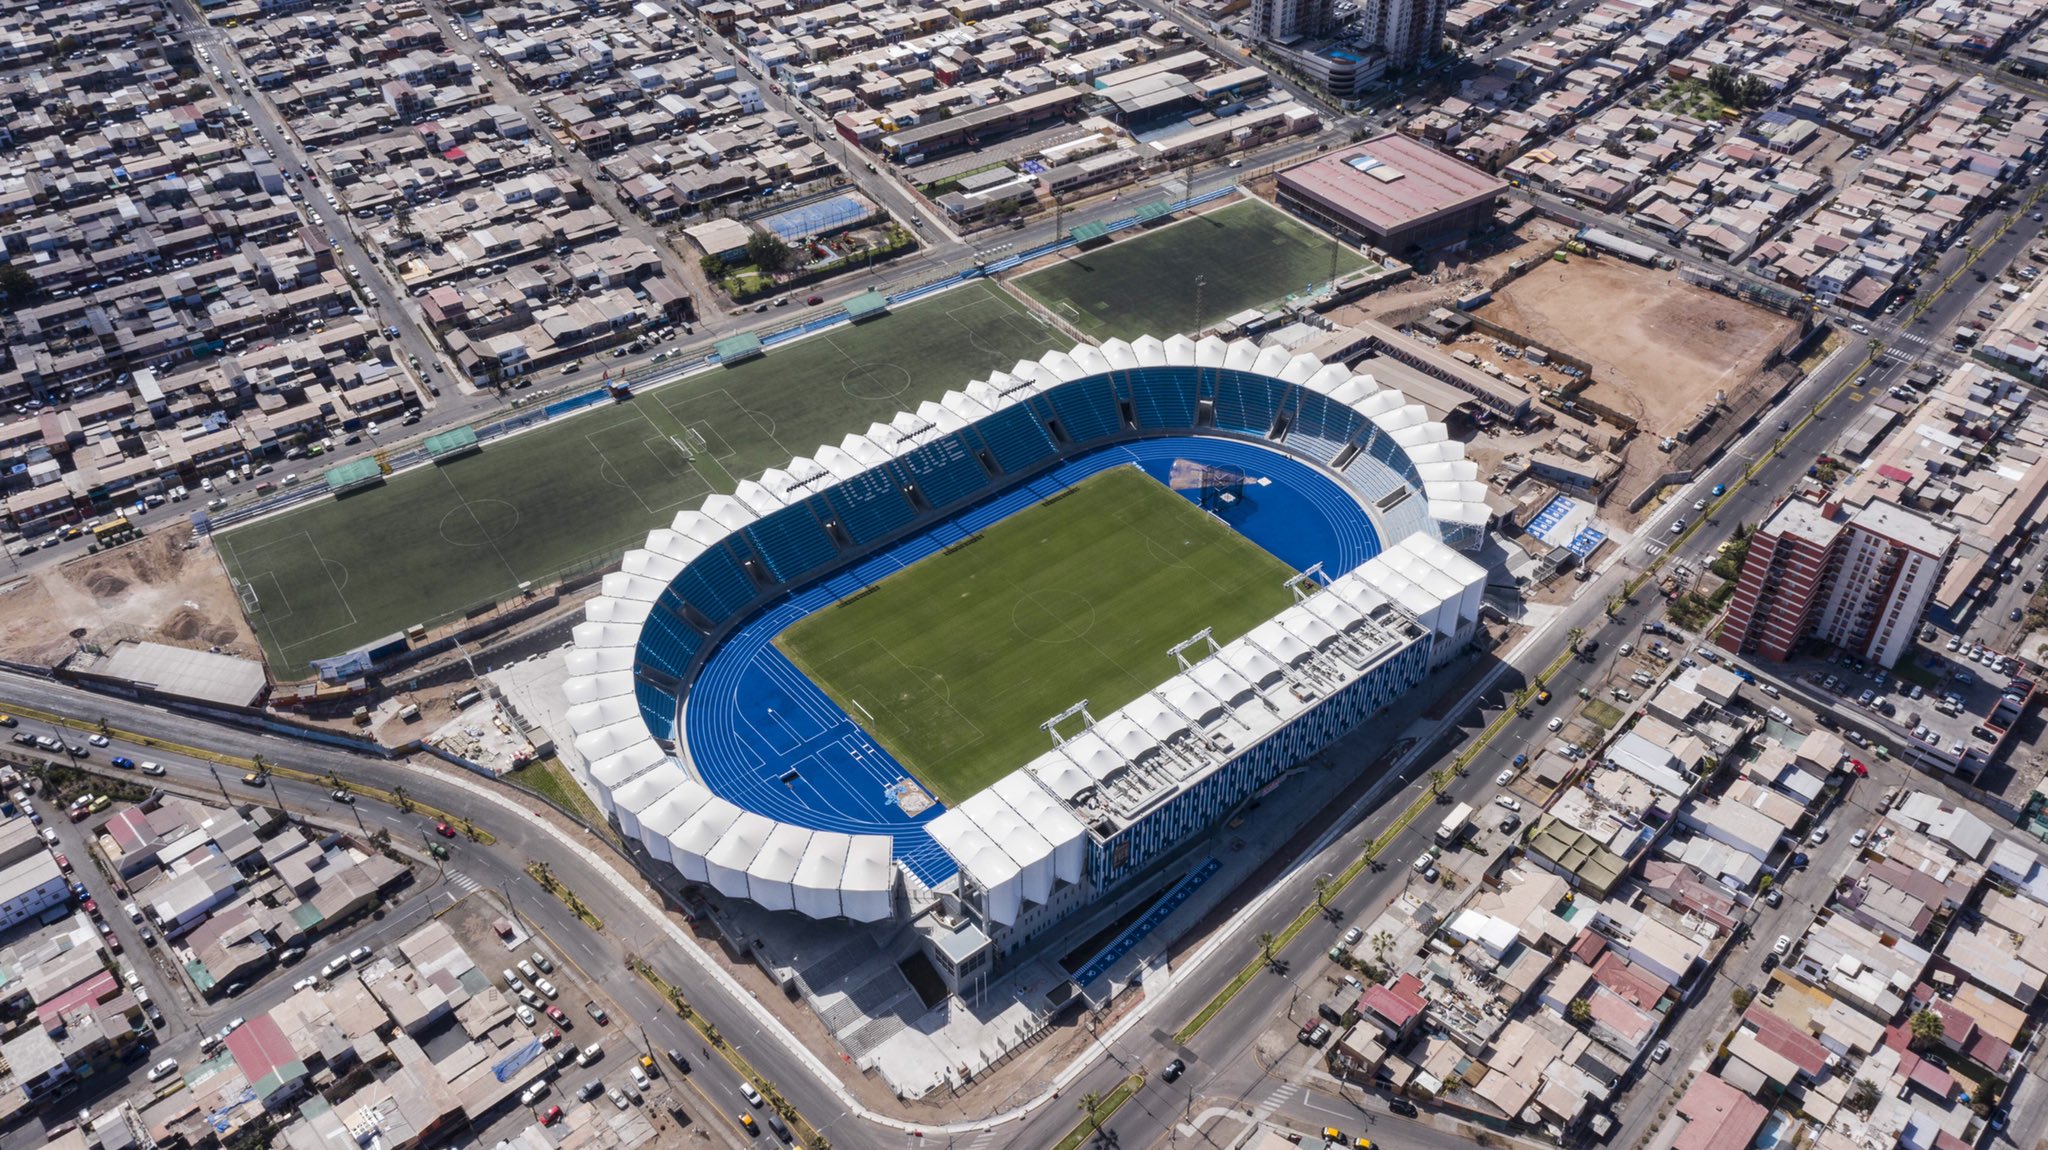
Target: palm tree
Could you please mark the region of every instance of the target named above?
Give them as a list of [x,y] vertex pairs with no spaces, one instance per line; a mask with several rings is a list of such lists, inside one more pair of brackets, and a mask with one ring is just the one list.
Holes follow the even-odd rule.
[[1092,1091],[1084,1093],[1077,1106],[1084,1111],[1091,1132],[1098,1129],[1097,1116],[1096,1112],[1101,1100],[1098,1093]]
[[1274,960],[1274,950],[1277,940],[1275,935],[1271,932],[1262,932],[1258,937],[1258,941],[1261,948],[1264,962],[1270,966]]
[[1584,998],[1574,998],[1568,1003],[1567,1013],[1573,1023],[1583,1025],[1591,1020],[1592,1014],[1589,1003]]
[[1330,885],[1329,875],[1318,875],[1314,881],[1314,886],[1316,901],[1319,909],[1326,909],[1326,901]]
[[414,811],[414,805],[406,788],[402,785],[394,785],[392,789],[392,795],[401,810],[408,813]]
[[1942,1038],[1945,1030],[1944,1022],[1940,1015],[1928,1009],[1923,1008],[1915,1012],[1910,1018],[1908,1027],[1913,1045],[1923,1046],[1937,1041]]
[[1374,932],[1369,941],[1374,954],[1379,963],[1384,967],[1388,954],[1396,940],[1390,932],[1385,930]]
[[1585,633],[1584,628],[1574,627],[1568,630],[1568,648],[1574,652],[1578,649],[1579,644]]

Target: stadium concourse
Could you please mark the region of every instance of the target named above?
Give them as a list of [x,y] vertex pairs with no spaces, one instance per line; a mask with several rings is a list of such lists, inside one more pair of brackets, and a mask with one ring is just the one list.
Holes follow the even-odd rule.
[[[1458,442],[1417,403],[1341,366],[1238,342],[1175,336],[1048,353],[766,474],[679,516],[607,577],[575,633],[565,689],[575,746],[603,809],[654,857],[727,896],[820,919],[881,921],[943,893],[969,913],[929,948],[948,982],[1153,865],[1290,768],[1389,706],[1470,641],[1485,572],[1459,551],[1478,546],[1488,519],[1484,488]],[[1162,476],[1174,457],[1219,465],[1289,486],[1281,518],[1315,525],[1316,554],[1274,552],[1291,566],[1317,566],[1297,582],[1297,602],[1232,642],[1192,643],[1176,653],[1181,671],[1112,714],[1090,716],[1047,750],[952,809],[902,800],[909,775],[767,643],[776,630],[1108,466],[1134,462]],[[1257,541],[1264,530],[1251,515],[1234,525]]]

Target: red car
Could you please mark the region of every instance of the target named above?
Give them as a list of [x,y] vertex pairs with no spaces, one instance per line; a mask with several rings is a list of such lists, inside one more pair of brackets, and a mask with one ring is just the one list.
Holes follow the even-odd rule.
[[96,918],[99,916],[99,911],[95,901],[89,897],[83,901],[82,906],[88,913]]
[[816,306],[824,303],[824,298],[820,295],[815,294],[808,297],[806,301],[807,306]]
[[549,1004],[544,1008],[547,1016],[564,1029],[573,1027],[573,1023],[570,1017],[562,1009],[555,1005]]
[[1852,769],[1858,777],[1867,777],[1869,772],[1867,766],[1859,760],[1851,760]]
[[561,1039],[562,1035],[560,1029],[551,1028],[548,1032],[540,1037],[540,1041],[544,1048],[551,1047]]
[[61,871],[68,873],[71,869],[67,856],[60,854],[56,854],[55,860]]
[[457,832],[450,825],[445,822],[437,822],[435,829],[437,833],[446,838],[456,838]]
[[562,1108],[558,1105],[550,1107],[541,1117],[541,1121],[544,1126],[551,1126],[560,1121],[563,1115]]

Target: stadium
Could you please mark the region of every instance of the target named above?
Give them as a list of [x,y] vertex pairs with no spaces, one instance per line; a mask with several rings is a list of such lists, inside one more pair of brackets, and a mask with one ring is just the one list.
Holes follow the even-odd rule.
[[937,905],[928,947],[950,983],[976,973],[1053,923],[1144,873],[1286,772],[1391,705],[1466,644],[1477,617],[1485,571],[1460,552],[1477,548],[1489,515],[1474,464],[1419,404],[1339,365],[1237,342],[1174,336],[1051,351],[709,498],[627,554],[575,629],[566,690],[575,749],[607,814],[655,858],[728,897],[815,918],[878,922]]

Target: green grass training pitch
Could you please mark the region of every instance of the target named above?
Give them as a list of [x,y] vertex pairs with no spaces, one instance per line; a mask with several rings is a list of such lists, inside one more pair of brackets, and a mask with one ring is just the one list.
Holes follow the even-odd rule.
[[[1091,339],[1132,338],[1147,334],[1163,337],[1196,329],[1197,322],[1213,323],[1244,309],[1264,306],[1331,278],[1331,252],[1337,250],[1336,274],[1342,275],[1367,265],[1365,259],[1262,202],[1241,202],[1091,251],[1072,251],[1052,266],[1019,277],[1014,285]],[[1196,277],[1204,278],[1199,320],[1196,309]]]
[[417,623],[436,625],[484,603],[514,595],[520,581],[544,584],[560,573],[602,565],[702,499],[917,404],[1070,341],[999,289],[979,283],[904,308],[897,314],[803,339],[736,368],[710,371],[492,444],[465,458],[392,476],[386,485],[224,531],[215,541],[278,678],[302,677],[314,658],[337,654]]
[[878,583],[872,592],[814,613],[778,636],[778,646],[941,800],[952,806],[1050,748],[1042,722],[1084,698],[1100,718],[1156,686],[1176,671],[1168,649],[1208,626],[1220,643],[1235,639],[1291,603],[1288,566],[1133,466],[1093,476],[1061,496],[1014,514],[954,551],[932,556]]

